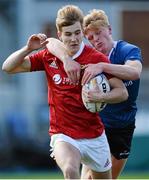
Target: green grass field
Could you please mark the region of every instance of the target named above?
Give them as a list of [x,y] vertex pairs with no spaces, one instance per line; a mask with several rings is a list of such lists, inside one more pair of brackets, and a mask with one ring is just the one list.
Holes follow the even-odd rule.
[[[12,173],[8,172],[6,173],[0,173],[0,179],[6,179],[4,180],[9,179],[63,179],[63,177],[61,173],[59,172],[50,172],[52,173],[46,172],[37,173],[39,172],[19,173]],[[142,179],[140,180],[145,179],[149,179],[149,173],[136,173],[138,172],[134,173],[126,174],[120,175],[122,176],[118,179]]]

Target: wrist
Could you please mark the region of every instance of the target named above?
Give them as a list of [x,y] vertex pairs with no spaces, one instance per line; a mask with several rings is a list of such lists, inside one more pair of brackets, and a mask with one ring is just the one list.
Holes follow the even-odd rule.
[[72,59],[69,55],[64,55],[64,57],[63,55],[61,59],[63,63],[63,64],[70,63],[68,62],[73,60]]
[[105,64],[107,63],[101,63],[103,62],[99,63],[100,68],[103,73],[105,70]]
[[25,55],[27,55],[33,51],[34,50],[30,49],[27,45],[23,47],[22,50],[23,51]]
[[104,103],[108,103],[106,101],[106,93],[102,93],[100,101]]

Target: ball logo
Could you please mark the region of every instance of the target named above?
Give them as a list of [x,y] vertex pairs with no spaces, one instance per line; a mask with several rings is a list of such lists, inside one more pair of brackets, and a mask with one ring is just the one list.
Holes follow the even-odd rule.
[[55,84],[60,84],[62,80],[61,76],[59,74],[55,74],[53,77],[53,82],[54,80]]
[[106,83],[102,83],[103,92],[106,93],[107,91]]

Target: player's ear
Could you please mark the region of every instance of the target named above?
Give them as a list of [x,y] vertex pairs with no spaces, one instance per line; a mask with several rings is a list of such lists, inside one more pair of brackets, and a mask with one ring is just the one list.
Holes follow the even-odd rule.
[[82,28],[83,37],[85,38],[85,30]]
[[109,32],[109,34],[112,34],[112,29],[110,25],[108,26]]
[[57,33],[58,38],[61,40],[62,40],[61,35],[62,34],[59,30]]

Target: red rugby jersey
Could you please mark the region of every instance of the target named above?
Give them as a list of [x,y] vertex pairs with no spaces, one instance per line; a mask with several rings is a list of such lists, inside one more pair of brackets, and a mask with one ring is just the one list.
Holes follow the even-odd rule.
[[[48,100],[50,108],[50,124],[49,131],[50,135],[58,133],[62,133],[76,139],[89,138],[94,138],[100,136],[102,133],[104,128],[98,113],[92,113],[87,110],[83,104],[81,96],[81,89],[82,91],[81,80],[79,85],[74,85],[66,84],[69,80],[67,75],[64,70],[62,62],[58,58],[53,55],[46,49],[44,49],[30,56],[31,66],[31,71],[37,71],[44,70],[46,73],[48,84]],[[109,63],[109,62],[106,56],[92,48],[86,45],[85,46],[81,54],[75,60],[82,65],[92,63],[105,62]]]

